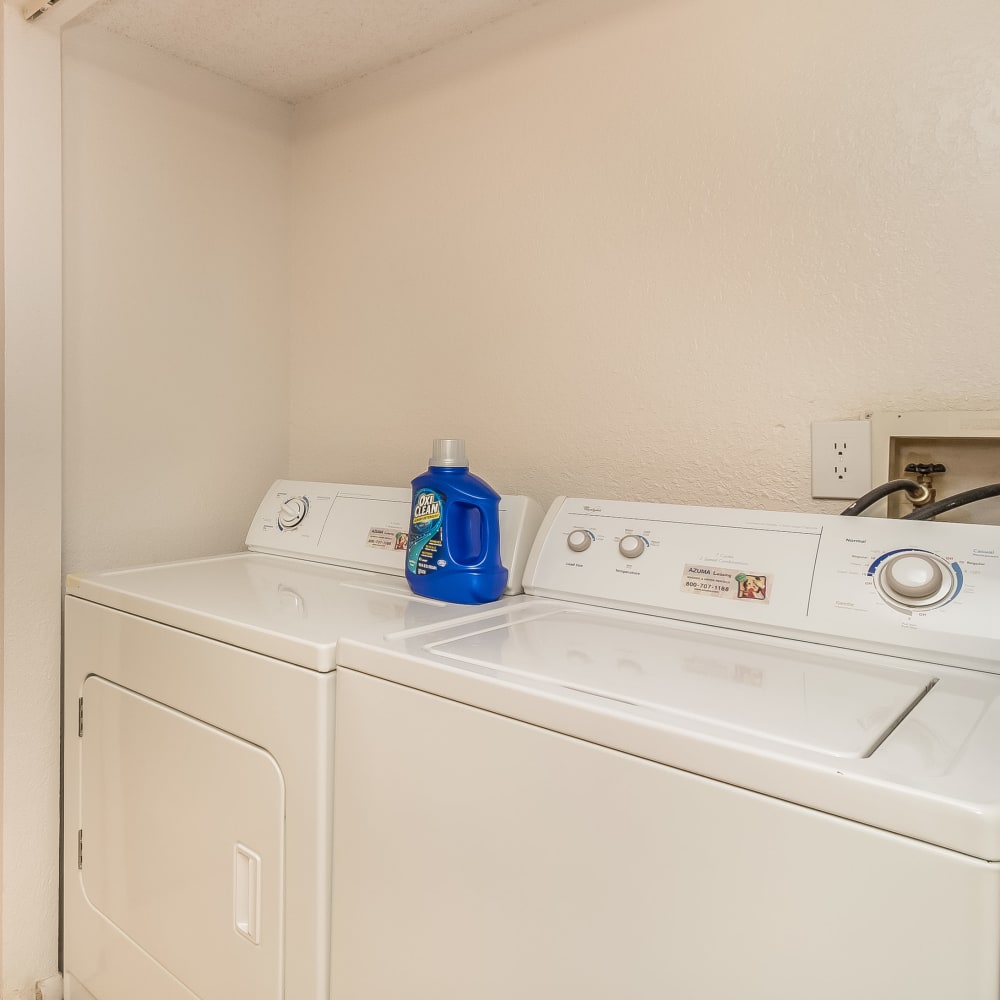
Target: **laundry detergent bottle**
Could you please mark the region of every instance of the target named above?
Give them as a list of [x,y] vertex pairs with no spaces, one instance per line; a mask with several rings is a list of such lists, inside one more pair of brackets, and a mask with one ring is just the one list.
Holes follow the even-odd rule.
[[415,594],[458,604],[479,604],[494,601],[500,597],[507,583],[508,571],[502,564],[500,551],[499,496],[485,481],[470,473],[463,439],[435,439],[428,470],[412,481],[413,495],[406,563],[406,580]]

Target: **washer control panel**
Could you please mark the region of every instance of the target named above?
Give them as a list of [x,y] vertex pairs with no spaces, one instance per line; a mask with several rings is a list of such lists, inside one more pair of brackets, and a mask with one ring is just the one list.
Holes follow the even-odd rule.
[[976,525],[711,508],[559,497],[549,511],[529,561],[524,584],[527,593],[767,633],[812,638],[854,648],[900,652],[908,656],[1000,672],[1000,530],[1000,526]]

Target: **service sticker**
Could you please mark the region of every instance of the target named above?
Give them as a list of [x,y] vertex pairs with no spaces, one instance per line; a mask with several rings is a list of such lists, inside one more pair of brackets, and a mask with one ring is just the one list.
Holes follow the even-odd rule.
[[770,598],[769,579],[767,575],[714,566],[688,564],[684,567],[681,590],[686,593],[726,599],[753,601],[768,603]]
[[405,549],[407,536],[405,532],[401,532],[395,529],[383,527],[370,527],[366,543],[369,548],[380,550],[396,550]]

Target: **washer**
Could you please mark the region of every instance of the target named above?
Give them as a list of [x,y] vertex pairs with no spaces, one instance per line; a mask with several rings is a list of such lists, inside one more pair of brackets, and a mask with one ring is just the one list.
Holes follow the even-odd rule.
[[548,513],[525,572],[530,599],[468,622],[354,636],[339,647],[334,859],[333,996],[338,1000],[544,999],[879,1000],[998,1000],[1000,986],[1000,528],[559,498]]
[[[64,963],[68,997],[104,1000],[329,1000],[330,897],[335,649],[343,631],[369,623],[398,628],[441,623],[471,610],[415,597],[402,579],[410,496],[406,489],[278,481],[265,496],[249,530],[246,553],[69,578],[65,606]],[[528,548],[543,512],[525,497],[503,497],[500,523],[511,592],[518,590]]]

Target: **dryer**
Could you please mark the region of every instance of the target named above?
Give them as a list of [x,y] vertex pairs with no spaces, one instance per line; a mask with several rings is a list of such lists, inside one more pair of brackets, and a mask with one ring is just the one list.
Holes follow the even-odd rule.
[[524,583],[532,598],[466,622],[354,635],[339,648],[335,781],[333,995],[339,1000],[501,1000],[604,1000],[612,995],[637,1000],[886,1000],[996,1000],[1000,993],[1000,540],[1000,528],[559,498],[538,535]]
[[[395,628],[441,623],[471,610],[415,597],[402,579],[410,499],[408,489],[280,481],[269,490],[251,524],[244,553],[67,578],[65,603],[64,966],[68,1000],[279,1000],[329,1000],[333,746],[336,645],[345,631],[368,623]],[[503,497],[500,528],[512,594],[518,591],[527,551],[543,512],[526,497]]]

